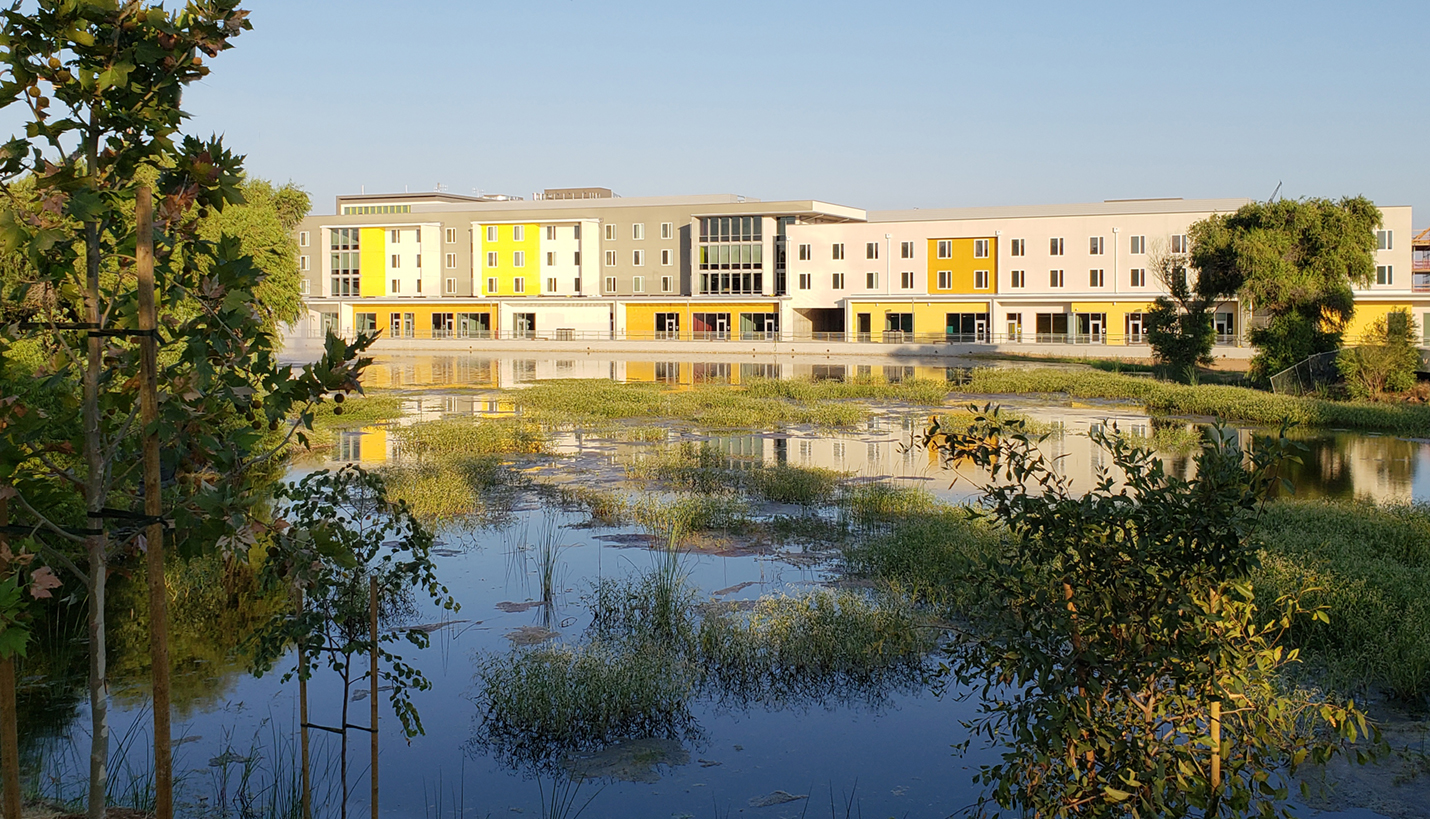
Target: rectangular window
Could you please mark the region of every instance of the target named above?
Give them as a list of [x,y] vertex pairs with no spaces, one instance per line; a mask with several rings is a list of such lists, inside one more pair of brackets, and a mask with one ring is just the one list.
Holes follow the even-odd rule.
[[1089,244],[1089,255],[1104,255],[1104,237],[1090,237]]
[[456,269],[457,265],[457,254],[453,253],[449,253],[445,255],[445,265],[446,269]]
[[457,278],[445,278],[445,292],[448,294],[452,294],[456,293],[457,287]]
[[423,291],[423,281],[420,279],[416,279],[416,293],[420,295]]
[[390,285],[390,292],[394,294],[400,293],[400,279],[392,279]]
[[904,271],[900,273],[901,289],[912,289],[914,286],[914,275],[913,271]]
[[395,244],[400,242],[400,231],[397,229],[391,229],[390,232],[390,242]]
[[498,258],[498,253],[495,251],[491,251],[486,254],[487,261],[485,265],[489,268],[495,268],[499,265]]
[[632,264],[638,267],[644,264],[644,250],[633,250]]
[[875,260],[879,258],[879,246],[877,242],[866,243],[866,259],[871,260]]
[[616,290],[616,277],[606,277],[605,282],[605,289],[607,293],[614,293]]
[[800,244],[798,247],[798,257],[800,261],[810,261],[812,258],[812,246],[809,244]]
[[952,240],[939,240],[937,246],[937,254],[939,259],[948,259],[952,258]]
[[915,243],[911,241],[901,242],[901,258],[906,259],[913,259]]
[[878,272],[868,272],[866,275],[866,289],[878,289]]
[[989,241],[986,239],[976,239],[974,242],[974,258],[989,258]]
[[491,242],[496,242],[498,239],[498,227],[494,225],[486,227],[486,241]]
[[1026,256],[1026,239],[1012,239],[1010,246],[1010,255],[1017,257]]
[[390,257],[390,268],[395,269],[400,268],[400,255],[396,254],[392,254]]
[[311,282],[307,279],[303,279],[300,283],[300,293],[303,295],[311,295]]
[[1141,255],[1146,253],[1146,237],[1143,235],[1135,235],[1130,237],[1130,253],[1137,255]]
[[1184,234],[1176,234],[1171,237],[1171,253],[1183,254],[1189,252],[1188,237]]
[[487,291],[488,295],[495,295],[498,291],[498,279],[494,277],[487,278]]
[[300,231],[298,235],[298,243],[299,247],[307,247],[309,244],[309,231]]
[[546,266],[555,266],[556,262],[556,253],[553,251],[548,251],[546,254]]
[[1050,275],[1049,279],[1051,288],[1063,288],[1064,279],[1063,270],[1050,270]]
[[1136,287],[1146,287],[1146,270],[1141,268],[1134,268],[1130,270],[1131,278],[1131,286]]
[[840,290],[844,289],[845,283],[845,278],[843,273],[832,273],[832,289],[836,290]]
[[605,239],[608,241],[613,241],[616,239],[617,229],[615,224],[605,224]]
[[1013,270],[1010,274],[1010,287],[1020,289],[1026,287],[1026,272],[1023,270]]
[[309,270],[309,256],[305,255],[299,257],[299,271],[305,271]]
[[1393,250],[1393,230],[1376,230],[1377,250],[1386,251]]
[[1393,284],[1393,270],[1391,265],[1380,265],[1376,267],[1376,283],[1379,285],[1389,285]]
[[663,222],[661,225],[661,239],[666,240],[672,239],[674,235],[673,223],[669,222]]
[[974,289],[988,289],[989,285],[989,270],[974,270]]
[[832,246],[832,260],[842,260],[845,258],[844,253],[844,245],[841,243],[837,243]]
[[635,276],[632,280],[632,286],[633,292],[638,293],[643,292],[643,276]]
[[579,267],[581,263],[581,256],[580,251],[575,251],[573,255],[573,264]]
[[457,240],[457,231],[453,228],[445,228],[444,234],[445,242],[449,244],[454,244]]
[[546,281],[546,293],[555,293],[558,288],[558,280],[554,277],[548,277]]
[[644,240],[644,227],[643,223],[636,223],[632,225],[633,230],[632,233],[632,238],[635,240]]
[[524,241],[524,225],[515,225],[513,228],[513,240],[519,242]]
[[525,292],[525,279],[521,277],[518,277],[513,280],[513,288],[514,292],[519,294]]
[[422,257],[420,253],[415,256],[415,266],[420,269],[422,265]]
[[518,268],[525,267],[525,255],[524,251],[514,251],[513,256],[513,266]]
[[556,238],[556,225],[547,225],[545,228],[545,238],[549,241],[554,241]]
[[1095,288],[1100,288],[1104,286],[1104,269],[1093,269],[1089,271],[1089,286]]
[[673,255],[671,249],[661,249],[661,266],[670,266],[673,262]]
[[942,290],[948,290],[952,289],[952,275],[951,271],[937,271],[937,289]]
[[673,286],[673,277],[669,276],[661,276],[661,292],[666,293],[672,292]]
[[812,286],[812,274],[808,273],[800,273],[798,277],[798,288],[801,290],[809,290]]
[[1053,256],[1061,256],[1064,252],[1064,240],[1061,238],[1050,238],[1049,250],[1049,254]]
[[617,265],[616,250],[607,250],[605,253],[605,266],[609,267],[613,267]]

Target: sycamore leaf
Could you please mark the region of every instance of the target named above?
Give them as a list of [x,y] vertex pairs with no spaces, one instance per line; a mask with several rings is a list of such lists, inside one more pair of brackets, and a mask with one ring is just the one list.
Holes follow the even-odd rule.
[[31,583],[30,594],[36,599],[52,598],[51,590],[59,587],[63,584],[48,566],[42,566],[31,573]]

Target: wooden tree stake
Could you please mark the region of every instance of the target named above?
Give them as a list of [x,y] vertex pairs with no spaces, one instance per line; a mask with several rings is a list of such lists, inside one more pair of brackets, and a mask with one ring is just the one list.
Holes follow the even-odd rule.
[[372,819],[378,819],[379,809],[379,788],[378,765],[379,743],[378,726],[379,716],[378,693],[379,688],[378,667],[378,581],[374,575],[370,580],[370,698],[371,702],[370,721],[371,761],[371,811]]

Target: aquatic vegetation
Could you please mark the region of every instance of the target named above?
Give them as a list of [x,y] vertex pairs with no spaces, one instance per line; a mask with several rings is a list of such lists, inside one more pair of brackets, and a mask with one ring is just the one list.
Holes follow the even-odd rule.
[[318,404],[313,408],[315,432],[321,427],[332,428],[342,428],[390,421],[401,417],[403,400],[400,395],[377,390],[368,390],[363,394],[347,394],[341,404],[332,399]]
[[693,646],[697,625],[695,607],[699,599],[698,591],[686,583],[687,574],[679,559],[679,553],[665,548],[656,558],[656,563],[651,570],[634,576],[600,579],[582,599],[592,616],[590,634],[600,641],[627,640],[658,642],[670,648]]
[[664,534],[677,527],[680,531],[741,530],[749,523],[749,504],[743,497],[726,494],[683,494],[672,497],[644,496],[632,506],[632,517],[638,525],[655,534]]
[[942,505],[925,487],[880,481],[853,484],[845,486],[838,499],[838,508],[843,520],[853,527],[857,528],[892,522],[910,515],[930,513]]
[[437,460],[401,461],[383,467],[377,471],[386,480],[390,497],[405,501],[419,518],[428,523],[443,523],[486,513],[492,490],[509,490],[519,483],[518,475],[503,464],[498,456],[452,457]]
[[1253,577],[1258,596],[1274,597],[1310,587],[1304,598],[1308,605],[1325,606],[1329,622],[1297,623],[1289,635],[1292,643],[1303,648],[1312,663],[1327,672],[1327,683],[1346,690],[1381,685],[1405,700],[1418,701],[1430,693],[1430,527],[1430,506],[1378,506],[1366,503],[1286,500],[1269,505],[1259,533],[1264,545],[1263,564]]
[[1121,432],[1131,442],[1139,446],[1149,447],[1159,452],[1171,454],[1190,454],[1200,449],[1204,440],[1201,427],[1196,425],[1163,423],[1153,423],[1151,434],[1143,434],[1132,431]]
[[533,551],[536,564],[542,603],[549,607],[554,603],[555,590],[559,582],[560,568],[560,554],[565,548],[561,540],[561,530],[559,522],[549,509],[543,519]]
[[[626,462],[625,469],[628,477],[662,484],[675,489],[706,494],[736,490],[740,480],[740,471],[733,466],[733,459],[713,444],[685,441],[673,446],[656,449]],[[744,458],[743,465],[754,468],[757,462]]]
[[954,386],[957,391],[983,395],[1064,393],[1077,398],[1131,399],[1155,413],[1214,416],[1228,421],[1275,426],[1287,421],[1304,426],[1373,430],[1420,436],[1430,435],[1430,406],[1350,401],[1333,401],[1320,398],[1287,396],[1243,387],[1212,385],[1182,385],[1141,377],[1087,370],[978,368],[971,371],[966,380]]
[[777,463],[769,466],[761,464],[756,468],[742,471],[743,485],[752,496],[771,502],[795,504],[808,508],[827,504],[832,500],[842,478],[843,474],[830,469],[796,466],[785,463]]
[[625,738],[677,735],[690,719],[688,700],[694,684],[694,672],[683,657],[647,641],[591,641],[577,646],[555,645],[482,657],[477,666],[478,691],[477,702],[483,718],[479,741],[522,762],[545,762],[572,750],[591,748]]
[[933,510],[905,515],[870,536],[858,538],[844,549],[845,568],[854,575],[878,578],[905,587],[933,600],[938,606],[960,614],[979,601],[980,590],[970,582],[970,567],[975,562],[985,560],[996,550],[999,536],[986,521],[965,507],[943,506]]
[[476,417],[466,417],[426,421],[394,429],[391,433],[397,444],[397,455],[401,458],[424,460],[453,456],[538,454],[547,451],[546,437],[538,427],[520,419],[488,419]]
[[754,397],[777,398],[806,402],[858,399],[871,399],[934,406],[943,405],[952,387],[947,380],[913,379],[891,382],[866,377],[843,380],[781,379],[755,379],[745,385],[746,392]]
[[625,494],[621,492],[583,484],[563,484],[557,490],[557,496],[563,505],[572,506],[586,510],[596,522],[609,526],[621,525],[627,519],[630,503]]
[[708,429],[765,429],[788,425],[809,425],[823,427],[849,427],[868,419],[869,411],[863,404],[841,399],[801,399],[752,393],[744,389],[712,385],[669,391],[655,384],[619,383],[601,380],[555,380],[539,382],[509,394],[525,419],[547,426],[600,425],[615,419],[674,418]]
[[892,688],[918,681],[924,656],[936,646],[936,632],[905,598],[891,594],[875,598],[853,591],[823,589],[796,596],[779,595],[760,598],[749,611],[728,610],[703,617],[698,632],[699,662],[707,687],[726,698],[775,704],[797,699],[821,701],[843,698],[880,699]]

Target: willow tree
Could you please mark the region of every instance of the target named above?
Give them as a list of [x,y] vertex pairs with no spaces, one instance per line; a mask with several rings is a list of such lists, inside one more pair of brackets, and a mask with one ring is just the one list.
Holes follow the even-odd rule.
[[[0,10],[0,106],[25,115],[24,135],[0,145],[0,193],[11,205],[0,220],[0,250],[24,263],[9,302],[29,305],[28,317],[0,317],[0,368],[12,365],[5,353],[14,339],[38,339],[46,352],[30,376],[32,387],[0,398],[0,470],[21,544],[83,583],[88,595],[91,738],[88,813],[94,819],[104,816],[108,741],[105,593],[111,561],[145,548],[162,558],[162,549],[246,551],[264,529],[254,510],[262,496],[265,465],[285,447],[292,413],[311,424],[311,404],[330,391],[356,389],[364,340],[349,346],[330,336],[323,360],[296,373],[277,362],[281,343],[256,293],[265,278],[236,237],[200,235],[198,220],[241,201],[241,160],[216,138],[206,141],[182,135],[181,90],[210,72],[204,61],[227,49],[250,24],[235,0],[192,0],[175,12],[156,4],[110,0],[41,0]],[[162,560],[149,559],[154,658],[156,789],[161,818],[171,811]],[[142,348],[147,340],[158,348],[154,420],[141,421]],[[143,438],[161,436],[161,487],[146,493],[140,477]],[[151,183],[158,197],[151,231],[139,231]],[[138,284],[151,267],[155,316],[145,309]],[[173,528],[156,543],[142,535],[161,519]],[[139,510],[157,493],[162,496],[162,515]]]
[[1192,266],[1203,275],[1228,284],[1265,322],[1251,333],[1251,341],[1258,349],[1252,365],[1253,375],[1263,379],[1312,355],[1339,348],[1343,330],[1356,309],[1352,287],[1369,285],[1375,273],[1375,230],[1381,223],[1381,212],[1364,196],[1333,201],[1326,199],[1283,200],[1246,205],[1231,214],[1217,214],[1193,226]]

